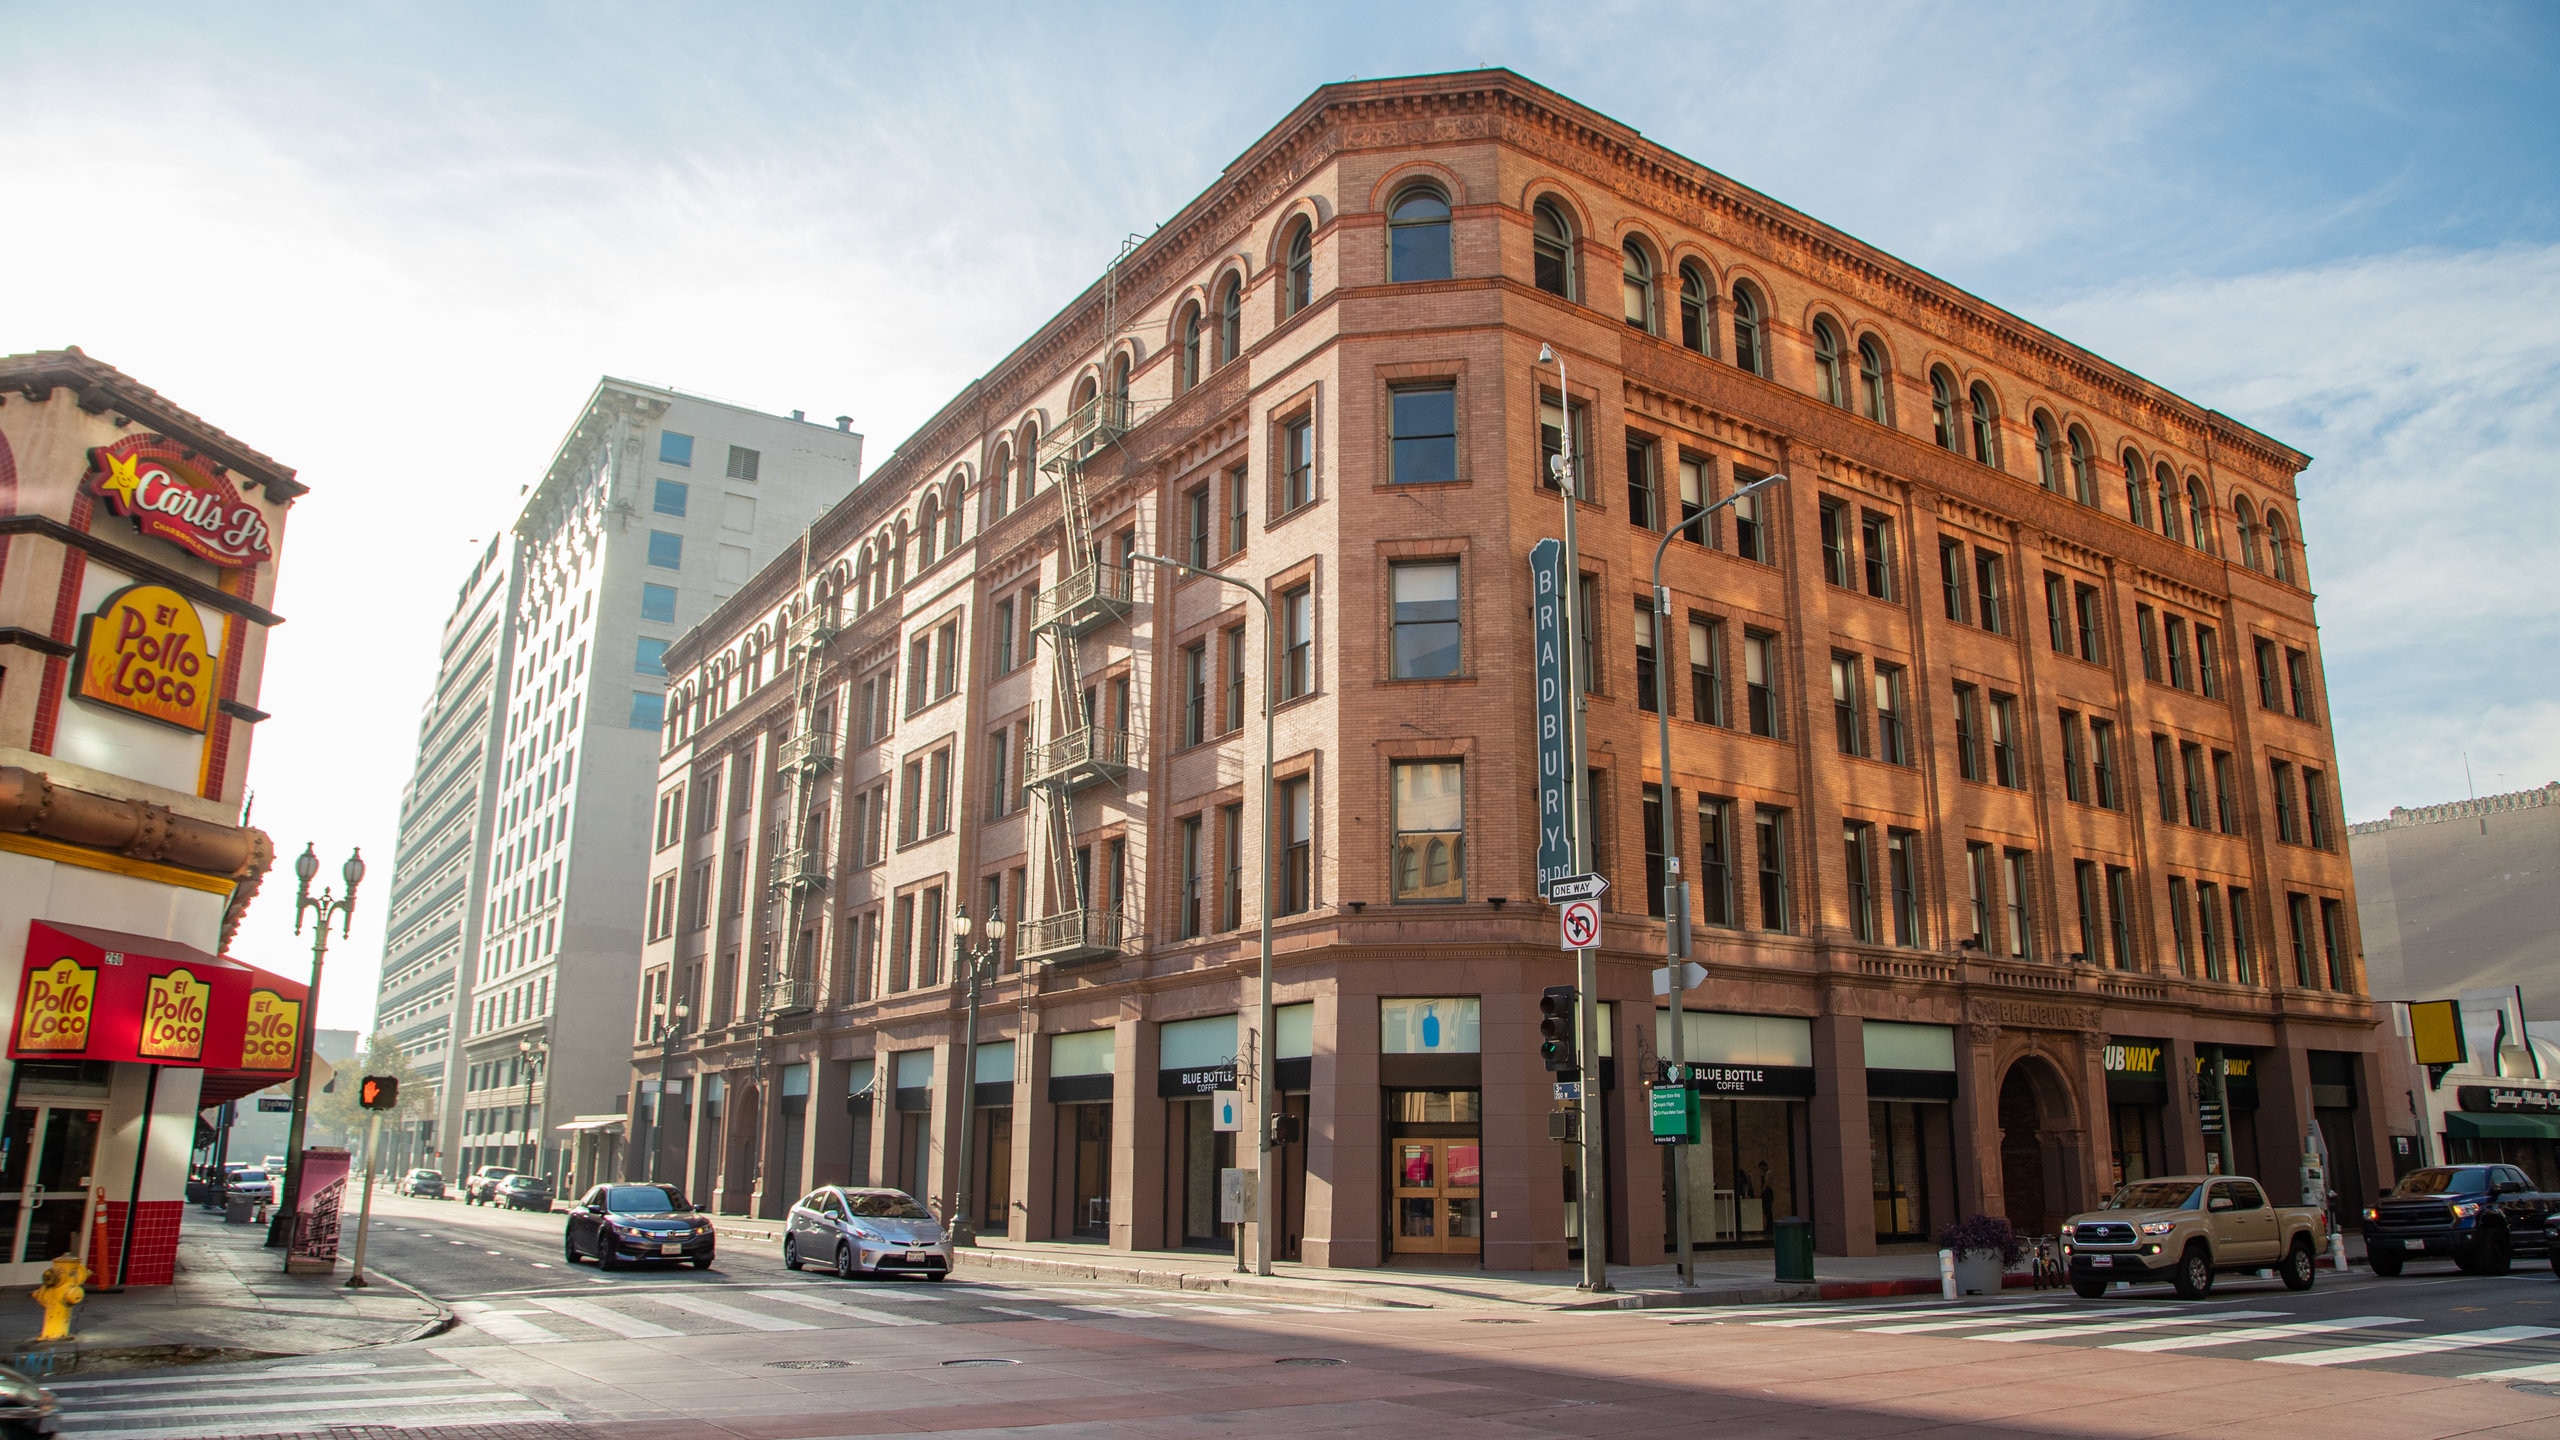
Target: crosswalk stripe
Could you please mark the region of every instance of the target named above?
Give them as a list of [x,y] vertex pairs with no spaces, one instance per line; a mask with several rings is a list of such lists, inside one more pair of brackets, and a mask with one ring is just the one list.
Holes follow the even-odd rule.
[[991,1312],[1029,1319],[1049,1320],[1055,1317],[1042,1313],[991,1305],[980,1307]]
[[2543,1338],[2560,1333],[2560,1329],[2535,1326],[2509,1326],[2443,1335],[2419,1337],[2284,1356],[2266,1357],[2269,1363],[2315,1366],[2328,1366],[2435,1353]]
[[805,1322],[762,1314],[690,1295],[659,1293],[649,1297],[657,1303],[742,1327],[762,1331],[793,1331],[821,1328]]
[[2047,1328],[2030,1328],[1969,1335],[1967,1339],[2003,1343],[2036,1341],[2211,1323],[2228,1320],[2272,1318],[2291,1312],[2259,1311],[2229,1311],[2211,1315],[2175,1315],[2110,1322],[2060,1325]]
[[1077,1304],[1062,1307],[1071,1310],[1119,1318],[1166,1318],[1160,1312],[1122,1306]]
[[531,1303],[553,1312],[612,1332],[627,1338],[657,1338],[677,1336],[685,1332],[649,1321],[626,1315],[598,1303],[565,1297],[528,1297]]
[[454,1307],[467,1323],[496,1339],[515,1344],[560,1343],[564,1337],[525,1318],[519,1313],[501,1310],[485,1302],[457,1302]]
[[[1854,1324],[1884,1318],[1873,1310],[1849,1310],[1835,1313],[1803,1316],[1774,1320],[1755,1320],[1747,1323],[1770,1328],[1793,1328],[1832,1324]],[[1907,1310],[1898,1313],[1902,1317],[1983,1313],[1985,1307],[1977,1305]],[[2002,1312],[2007,1313],[2049,1309],[2059,1302],[2004,1302],[1997,1307]]]
[[434,1364],[377,1367],[370,1362],[355,1362],[341,1366],[296,1366],[225,1373],[100,1378],[83,1380],[47,1380],[46,1387],[55,1391],[152,1386],[183,1385],[194,1387],[246,1383],[262,1383],[276,1378],[295,1379],[318,1376],[343,1378],[363,1374],[369,1383],[373,1377],[418,1373],[436,1373],[453,1369],[450,1365]]
[[[231,1398],[254,1399],[262,1404],[292,1404],[311,1398],[345,1394],[345,1385],[323,1388],[295,1388],[272,1390],[246,1389],[227,1390],[214,1395],[189,1396],[187,1403],[191,1410],[198,1409],[200,1401]],[[488,1383],[479,1376],[458,1372],[433,1380],[385,1382],[367,1378],[362,1385],[366,1395],[471,1387]],[[79,1397],[84,1411],[106,1408],[169,1405],[170,1401],[163,1393],[119,1394],[113,1392]]]
[[1352,1313],[1356,1307],[1346,1306],[1290,1303],[1271,1301],[1262,1303],[1272,1309],[1299,1312],[1322,1313]]
[[2371,1315],[2248,1327],[2127,1342],[2103,1348],[2141,1352],[2163,1352],[2266,1341],[2282,1341],[2381,1326],[2418,1323],[2405,1317]]
[[[538,1407],[437,1412],[433,1419],[437,1426],[452,1426],[565,1422],[567,1416],[547,1408]],[[97,1429],[81,1426],[66,1432],[83,1440],[191,1440],[205,1433],[200,1421],[188,1420],[161,1425]],[[286,1420],[259,1424],[260,1432],[270,1434],[312,1433],[349,1423],[349,1417],[339,1416],[299,1423]],[[384,1423],[399,1424],[401,1417],[397,1412],[384,1417]]]
[[2560,1379],[2560,1363],[2542,1363],[2495,1370],[2471,1373],[2462,1378],[2481,1379],[2550,1381]]
[[[1945,1319],[1859,1327],[1859,1333],[1894,1335],[1919,1334],[2002,1325],[2010,1323],[2034,1324],[2075,1320],[2090,1312],[2059,1310],[2025,1315],[1979,1314],[1969,1318]],[[2175,1308],[2166,1306],[2129,1306],[2112,1308],[2102,1313],[2114,1316],[2126,1316],[2159,1312]],[[2211,1319],[2212,1315],[2203,1315],[2198,1319]]]
[[[361,1398],[330,1400],[304,1400],[281,1406],[261,1397],[257,1403],[209,1406],[190,1404],[186,1413],[200,1423],[205,1417],[231,1415],[289,1416],[310,1413],[396,1407],[401,1410],[417,1407],[524,1400],[523,1396],[509,1390],[483,1390],[477,1392],[444,1396],[408,1396],[389,1401],[369,1395]],[[474,1377],[475,1383],[487,1384]]]
[[802,1294],[787,1290],[760,1290],[752,1293],[761,1298],[813,1308],[882,1326],[927,1326],[934,1323],[905,1316],[868,1311],[852,1303],[821,1296]]
[[1251,1316],[1266,1313],[1259,1310],[1243,1307],[1201,1303],[1189,1303],[1182,1308],[1218,1314]]

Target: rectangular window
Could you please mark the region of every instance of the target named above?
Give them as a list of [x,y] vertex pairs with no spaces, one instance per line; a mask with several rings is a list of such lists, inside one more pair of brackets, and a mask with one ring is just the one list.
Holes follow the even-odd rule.
[[730,444],[727,455],[726,478],[751,483],[759,479],[760,455],[758,451]]
[[[1735,517],[1736,552],[1741,558],[1762,564],[1774,564],[1774,550],[1769,524],[1762,506],[1765,496],[1754,494],[1736,500],[1728,507]],[[1732,478],[1737,489],[1753,484],[1765,476],[1736,466]]]
[[1855,585],[1855,567],[1850,550],[1849,519],[1846,503],[1825,497],[1819,504],[1819,526],[1826,582],[1836,587],[1850,588]]
[[1641,818],[1646,870],[1646,914],[1659,919],[1667,914],[1665,891],[1668,873],[1664,807],[1660,785],[1641,785]]
[[1858,657],[1835,653],[1831,660],[1831,679],[1834,705],[1836,741],[1840,754],[1863,755],[1864,739],[1859,706],[1863,678]]
[[902,845],[914,842],[921,834],[922,799],[924,786],[924,767],[921,758],[904,762],[901,768],[899,829],[897,842]]
[[1700,861],[1694,920],[1699,924],[1738,927],[1730,852],[1732,801],[1703,797],[1698,801],[1697,820],[1700,843]]
[[1862,558],[1866,593],[1874,597],[1887,600],[1896,599],[1894,529],[1890,516],[1867,510],[1861,517]]
[[1906,830],[1890,830],[1888,834],[1886,854],[1890,903],[1894,929],[1893,944],[1904,947],[1919,947],[1924,935],[1917,878],[1920,868],[1918,833]]
[[1998,783],[2007,788],[2023,789],[2027,786],[2025,762],[2017,722],[2017,702],[2015,697],[1994,693],[1991,698],[1990,718],[1994,772]]
[[2221,699],[2217,632],[2212,627],[2199,623],[2194,628],[2196,652],[2196,667],[2199,693],[2208,698]]
[[1183,648],[1181,656],[1182,710],[1181,730],[1182,744],[1187,747],[1201,744],[1207,736],[1207,717],[1208,691],[1206,642],[1196,642]]
[[1915,763],[1906,711],[1904,672],[1901,667],[1878,662],[1873,672],[1873,697],[1876,714],[1877,757],[1890,764],[1909,765]]
[[2186,636],[2186,624],[2182,617],[2168,616],[2162,620],[2169,682],[2175,688],[2190,690],[2194,688],[2192,671]]
[[1941,541],[1941,579],[1943,600],[1946,617],[1951,622],[1970,623],[1971,611],[1969,583],[1964,547],[1959,541]]
[[1660,708],[1660,680],[1655,648],[1656,618],[1649,600],[1637,600],[1633,610],[1632,642],[1635,668],[1635,698],[1640,711],[1651,714]]
[[2031,856],[2026,851],[2011,849],[2004,852],[2004,870],[2008,952],[2013,959],[2034,959],[2029,873]]
[[2095,586],[2074,583],[2074,602],[2081,658],[2096,664],[2107,664],[2107,648],[2104,641],[2104,609],[2100,592]]
[[2078,913],[2079,952],[2074,959],[2093,963],[2099,958],[2103,922],[2099,866],[2092,861],[2074,860],[2074,887]]
[[1981,750],[1982,732],[1979,692],[1976,686],[1958,681],[1954,687],[1956,734],[1960,777],[1967,780],[1982,781],[1986,776]]
[[2240,984],[2254,985],[2259,983],[2256,967],[2248,890],[2238,887],[2230,887],[2229,894],[2232,945],[2236,979]]
[[653,513],[682,518],[687,514],[689,487],[683,482],[661,478],[654,481],[653,494]]
[[1282,652],[1278,685],[1281,700],[1289,700],[1311,693],[1314,681],[1313,644],[1315,627],[1311,585],[1300,585],[1284,592],[1281,597]]
[[2318,988],[2320,971],[2315,969],[2312,909],[2310,897],[2299,893],[2289,893],[2287,897],[2288,914],[2296,971],[2296,984],[2306,988]]
[[2326,794],[2325,772],[2306,767],[2301,771],[2307,843],[2314,848],[2326,851],[2332,848]]
[[2177,782],[2175,777],[2172,741],[2168,737],[2156,734],[2152,738],[2152,753],[2160,821],[2164,824],[2176,825],[2179,818],[2179,808],[2176,797]]
[[2306,721],[2312,719],[2312,679],[2307,653],[2301,650],[2288,648],[2285,653],[2286,674],[2292,715]]
[[1790,931],[1788,869],[1784,810],[1762,806],[1755,809],[1759,889],[1760,926],[1763,931],[1782,932]]
[[1202,908],[1202,818],[1195,815],[1180,820],[1180,853],[1181,875],[1177,920],[1178,939],[1196,938],[1201,934]]
[[2239,798],[2237,793],[2235,765],[2231,753],[2216,750],[2211,755],[2211,768],[2215,797],[2215,815],[2218,827],[2224,834],[2240,834]]
[[1599,624],[1597,577],[1586,574],[1579,577],[1574,605],[1574,624],[1577,640],[1575,663],[1577,667],[1577,681],[1584,694],[1598,694],[1602,692],[1597,633]]
[[636,640],[635,659],[635,673],[663,677],[667,674],[664,657],[670,643],[665,640],[642,637]]
[[2344,912],[2342,903],[2335,899],[2324,898],[2319,901],[2323,947],[2328,989],[2344,992],[2354,989],[2346,972],[2346,938],[2343,932]]
[[935,699],[946,698],[956,692],[959,664],[959,622],[955,619],[940,626],[935,634]]
[[1975,553],[1976,598],[1979,611],[1981,628],[1993,633],[2006,634],[2009,628],[2006,619],[2006,592],[2003,572],[2004,560],[1998,554],[1978,549]]
[[1394,898],[1399,901],[1462,900],[1465,895],[1463,835],[1463,766],[1459,760],[1396,762],[1392,768]]
[[2297,845],[2303,842],[2297,805],[2293,765],[2289,762],[2277,760],[2271,762],[2271,775],[2279,841]]
[[1849,822],[1844,825],[1843,834],[1850,926],[1854,938],[1860,943],[1877,944],[1878,928],[1874,902],[1873,826],[1863,822]]
[[997,674],[1009,674],[1016,666],[1015,630],[1016,598],[1008,597],[996,602],[992,632],[995,670]]
[[1987,954],[1992,943],[1989,932],[1995,883],[1993,846],[1984,842],[1967,842],[1966,849],[1969,916],[1974,948]]
[[1457,480],[1457,434],[1454,385],[1442,384],[1398,389],[1391,392],[1391,476],[1393,483],[1403,484],[1447,482]]
[[[1540,413],[1540,452],[1538,475],[1540,483],[1550,490],[1560,488],[1557,479],[1558,465],[1564,454],[1567,413],[1559,397],[1542,394]],[[1576,500],[1591,500],[1588,472],[1589,439],[1587,407],[1577,403],[1570,410],[1572,464]]]
[[1454,560],[1397,564],[1390,567],[1392,606],[1394,676],[1398,678],[1440,678],[1460,674],[1459,563]]
[[907,656],[906,691],[907,714],[913,714],[924,708],[930,695],[929,680],[931,669],[931,636],[918,634],[910,643]]
[[1029,807],[1029,776],[1032,760],[1032,738],[1030,721],[1017,722],[1014,728],[1013,752],[1020,758],[1014,768],[1012,809],[1019,811]]
[[1746,630],[1744,642],[1748,717],[1750,734],[1777,738],[1780,734],[1777,688],[1778,684],[1776,637],[1765,632]]
[[2067,581],[2060,575],[2048,571],[2043,578],[2048,614],[2049,645],[2052,650],[2067,657],[2074,654],[2075,635],[2070,615]]
[[1233,931],[1243,924],[1243,810],[1241,804],[1224,806],[1220,811],[1220,849],[1221,877],[1219,911],[1219,928],[1223,931]]
[[2144,678],[2156,682],[2161,679],[2157,617],[2151,606],[2137,604],[2137,628]]
[[1010,731],[999,728],[988,736],[988,813],[990,818],[1001,818],[1009,813],[1014,789],[1009,751]]
[[1228,515],[1227,520],[1227,552],[1230,556],[1242,553],[1246,548],[1249,532],[1250,501],[1248,485],[1248,467],[1241,464],[1227,472]]
[[1690,704],[1692,721],[1720,726],[1726,724],[1721,669],[1721,622],[1692,613],[1687,626],[1690,673]]
[[1711,533],[1717,523],[1711,519],[1704,525],[1691,524],[1706,506],[1708,486],[1707,461],[1683,453],[1678,460],[1679,493],[1681,532],[1682,539],[1705,546],[1713,546],[1715,541]]
[[1278,788],[1281,856],[1277,913],[1292,914],[1306,912],[1312,906],[1312,801],[1310,781],[1304,777],[1283,781]]
[[2194,975],[2191,931],[2192,919],[2186,880],[2173,876],[2167,881],[2174,961],[2179,975]]
[[2130,870],[2109,865],[2106,869],[2109,921],[2109,943],[2114,966],[2121,971],[2135,969],[2133,945],[2131,881]]
[[1630,436],[1625,448],[1626,474],[1630,523],[1646,530],[1660,530],[1663,523],[1659,505],[1659,488],[1655,462],[1655,447],[1650,443]]
[[2066,798],[2072,802],[2087,803],[2090,794],[2086,769],[2086,757],[2081,716],[2075,712],[2066,710],[2059,713]]
[[640,618],[645,621],[659,623],[673,623],[676,618],[677,591],[674,587],[644,582],[641,588]]
[[2278,676],[2277,647],[2273,642],[2264,638],[2257,638],[2253,643],[2259,698],[2262,708],[2282,713],[2283,707]]
[[2202,746],[2192,742],[2180,742],[2179,752],[2186,820],[2191,827],[2203,830],[2216,828],[2209,809],[2209,799]]
[[2118,768],[2113,721],[2091,718],[2090,725],[2092,748],[2092,774],[2094,801],[2101,808],[2115,810],[2122,809],[2122,799],[2118,782]]
[[2218,981],[2228,980],[2221,924],[2221,893],[2218,885],[2200,880],[2195,884],[2195,894],[2199,949],[2206,977]]
[[663,464],[690,468],[693,448],[693,436],[670,431],[661,431],[658,460]]
[[1314,500],[1312,417],[1301,417],[1283,423],[1281,447],[1282,487],[1281,501],[1284,514],[1302,507]]
[[1184,497],[1185,517],[1185,563],[1204,570],[1211,565],[1211,499],[1208,486],[1204,485],[1188,492]]
[[929,835],[939,835],[949,831],[951,822],[950,805],[953,752],[946,746],[932,752],[929,758],[929,783],[926,817]]
[[1224,730],[1230,733],[1240,730],[1245,722],[1245,628],[1239,625],[1228,628],[1224,633],[1224,685],[1225,695]]
[[653,567],[673,570],[682,568],[683,536],[672,533],[652,530],[649,536],[647,556],[647,563]]
[[628,728],[647,730],[658,730],[664,727],[664,696],[660,694],[632,691]]

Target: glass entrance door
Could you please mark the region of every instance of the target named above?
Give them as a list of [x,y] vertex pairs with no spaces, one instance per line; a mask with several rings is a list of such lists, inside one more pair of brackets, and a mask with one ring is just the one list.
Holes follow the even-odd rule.
[[41,1104],[14,1108],[0,1137],[0,1215],[4,1215],[10,1246],[6,1259],[12,1265],[40,1267],[59,1255],[79,1253],[86,1230],[101,1110],[80,1105],[57,1106]]
[[1392,1142],[1395,1250],[1401,1253],[1477,1254],[1481,1252],[1481,1147],[1475,1140],[1404,1139]]

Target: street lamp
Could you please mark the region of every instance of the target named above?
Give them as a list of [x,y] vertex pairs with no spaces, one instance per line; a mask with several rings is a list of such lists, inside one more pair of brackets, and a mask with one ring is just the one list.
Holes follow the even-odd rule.
[[347,890],[343,898],[325,890],[315,898],[309,890],[320,869],[314,844],[307,843],[305,852],[293,863],[298,882],[295,934],[300,935],[307,917],[316,913],[318,920],[313,942],[313,968],[303,1008],[297,1048],[298,1062],[286,1148],[288,1160],[286,1181],[277,1221],[267,1240],[269,1247],[284,1243],[290,1256],[298,1214],[318,1009],[331,918],[339,920],[342,938],[350,932],[357,888],[366,871],[359,849],[353,850],[340,871]]
[[[1675,537],[1721,510],[1787,479],[1782,473],[1769,475],[1744,486],[1667,528],[1657,547],[1652,569],[1656,661],[1654,702],[1658,721],[1660,797],[1667,825],[1673,801],[1669,720],[1670,627],[1672,610],[1669,590],[1662,584],[1662,568],[1667,547]],[[1666,1058],[1685,1087],[1685,970],[1689,949],[1687,881],[1679,876],[1679,860],[1675,854],[1669,859],[1662,900],[1666,922],[1666,967],[1669,979],[1670,1018]],[[1687,1164],[1674,1146],[1673,1179],[1677,1274],[1683,1286],[1695,1285]]]
[[[548,1040],[519,1039],[517,1047],[525,1073],[527,1122],[529,1127],[527,1135],[532,1151],[530,1172],[541,1177],[544,1163],[542,1140],[544,1132],[541,1114],[537,1111],[534,1089],[539,1072],[547,1066]],[[542,1108],[547,1110],[547,1087],[542,1099]],[[517,1158],[520,1162],[527,1158],[520,1152]]]
[[[1271,1163],[1279,1147],[1279,1094],[1276,1073],[1273,938],[1274,877],[1274,815],[1273,800],[1274,710],[1269,693],[1270,675],[1264,674],[1261,853],[1264,863],[1260,891],[1257,1061],[1259,1068],[1256,1105],[1260,1134],[1254,1210],[1256,1275],[1273,1275],[1273,1241],[1276,1176]],[[1261,589],[1240,580],[1154,554],[1134,554],[1132,560],[1197,576],[1239,590],[1263,609],[1266,626],[1266,661],[1277,653],[1277,629],[1270,601]]]
[[965,1036],[961,1064],[953,1082],[960,1096],[957,1187],[949,1229],[954,1246],[975,1246],[972,1213],[973,1120],[975,1108],[975,1062],[981,986],[993,978],[993,968],[1000,959],[1006,927],[999,910],[986,921],[986,943],[972,950],[967,943],[974,927],[964,904],[957,904],[952,922],[955,976],[965,978],[966,996]]
[[664,1144],[664,1123],[669,1091],[669,1078],[673,1053],[684,1032],[684,1023],[689,1016],[690,1008],[686,1002],[676,1001],[671,1006],[661,1002],[652,1006],[652,1016],[658,1028],[658,1042],[661,1053],[660,1087],[652,1117],[652,1138],[647,1177],[652,1182],[657,1181],[660,1157]]

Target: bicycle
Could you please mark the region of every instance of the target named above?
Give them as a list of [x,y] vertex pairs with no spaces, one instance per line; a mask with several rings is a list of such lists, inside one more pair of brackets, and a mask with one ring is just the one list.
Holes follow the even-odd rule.
[[2063,1260],[2058,1237],[2049,1235],[2036,1237],[2033,1242],[2033,1263],[2034,1289],[2060,1288],[2068,1284],[2067,1268]]

